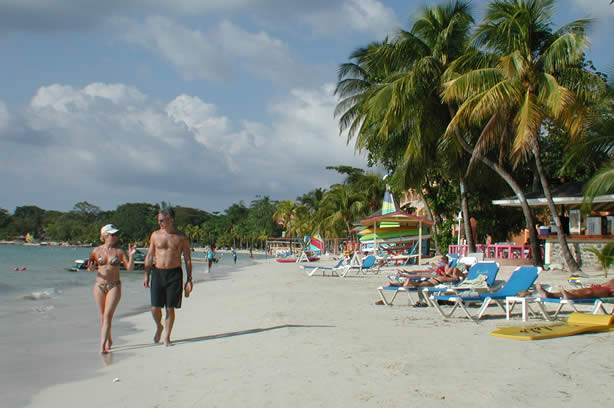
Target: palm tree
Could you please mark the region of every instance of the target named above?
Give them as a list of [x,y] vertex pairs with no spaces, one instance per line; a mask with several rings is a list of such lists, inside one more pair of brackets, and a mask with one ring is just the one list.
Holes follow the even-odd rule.
[[[414,187],[419,190],[425,184],[427,170],[438,167],[449,159],[448,154],[452,154],[451,164],[462,154],[461,150],[440,150],[438,145],[451,118],[448,106],[442,103],[439,94],[442,76],[449,64],[464,53],[472,20],[467,2],[457,1],[442,5],[424,8],[412,26],[411,31],[401,30],[393,42],[388,41],[359,50],[351,56],[357,61],[354,65],[345,64],[340,71],[337,93],[343,98],[337,106],[336,115],[343,113],[340,118],[340,129],[348,131],[348,139],[355,138],[356,149],[381,149],[381,145],[392,146],[383,150],[385,155],[395,150],[400,151],[403,156],[396,158],[394,179],[405,189]],[[465,230],[469,246],[474,250],[473,237],[470,230],[465,181],[461,176],[461,199],[465,222]]]
[[279,224],[283,226],[286,232],[290,235],[293,227],[292,224],[296,211],[296,203],[291,200],[284,200],[277,203],[276,210],[273,215],[273,219]]
[[364,195],[359,192],[355,191],[350,187],[342,184],[332,185],[330,190],[326,192],[324,200],[325,206],[330,210],[330,214],[326,220],[330,227],[341,222],[347,232],[348,237],[351,235],[352,223],[361,217],[365,215],[368,208],[368,203]]
[[[479,26],[475,38],[475,45],[491,50],[497,58],[495,64],[471,70],[447,82],[443,96],[444,100],[463,102],[448,128],[448,134],[475,125],[483,127],[476,146],[478,151],[484,151],[495,146],[502,147],[511,142],[511,157],[516,165],[526,161],[532,156],[550,211],[560,232],[558,237],[563,257],[571,273],[579,271],[579,267],[571,255],[557,210],[552,200],[549,183],[541,163],[540,142],[540,132],[545,122],[551,120],[567,130],[572,138],[582,137],[586,129],[587,103],[595,93],[599,93],[603,87],[603,82],[598,76],[587,71],[582,65],[584,48],[586,44],[584,33],[589,25],[589,20],[577,20],[564,26],[556,32],[552,32],[550,19],[553,11],[553,0],[495,0],[489,5],[484,23]],[[525,197],[513,187],[520,199]],[[528,232],[535,234],[532,223]],[[522,204],[525,215],[529,212]]]

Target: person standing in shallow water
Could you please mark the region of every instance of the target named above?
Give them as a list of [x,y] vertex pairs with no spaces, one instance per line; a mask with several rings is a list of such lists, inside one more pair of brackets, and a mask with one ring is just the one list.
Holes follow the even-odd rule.
[[237,255],[236,251],[233,246],[231,249],[232,252],[233,262],[235,265],[237,261]]
[[127,271],[132,271],[134,266],[134,257],[136,250],[136,244],[128,245],[128,254],[119,245],[119,230],[112,224],[107,224],[100,229],[100,238],[103,244],[95,248],[90,254],[87,269],[90,273],[96,271],[97,275],[93,290],[93,294],[101,321],[100,340],[100,352],[106,355],[110,350],[113,344],[111,335],[112,319],[121,297],[120,264],[123,263]]
[[[150,288],[152,316],[156,325],[156,331],[153,339],[155,343],[159,343],[164,330],[164,344],[168,346],[172,345],[171,334],[175,320],[175,309],[181,308],[182,296],[184,287],[183,282],[183,272],[181,266],[182,254],[185,263],[186,275],[186,287],[189,292],[193,291],[191,254],[188,238],[174,227],[174,212],[171,207],[161,209],[158,215],[158,222],[160,229],[151,233],[150,244],[145,261],[145,274],[143,283],[144,287]],[[162,307],[166,309],[165,327],[162,323]],[[155,265],[152,263],[155,255]]]
[[215,251],[215,247],[216,246],[213,245],[209,246],[207,256],[208,272],[211,272]]

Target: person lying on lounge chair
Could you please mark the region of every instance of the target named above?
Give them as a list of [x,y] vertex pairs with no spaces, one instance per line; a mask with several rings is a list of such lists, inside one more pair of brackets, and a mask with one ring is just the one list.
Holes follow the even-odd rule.
[[443,283],[448,283],[457,282],[467,276],[469,266],[467,264],[462,271],[457,268],[453,267],[448,269],[447,274],[443,275],[438,275],[431,277],[426,280],[422,281],[415,281],[408,279],[404,282],[403,286],[412,288],[423,287],[429,287],[436,286]]
[[455,267],[450,267],[448,263],[448,259],[446,256],[442,256],[438,267],[430,271],[399,271],[397,274],[398,277],[402,277],[409,278],[423,276],[430,279],[419,283],[419,285],[411,281],[411,279],[407,279],[404,283],[400,282],[391,283],[390,286],[418,287],[419,286],[434,286],[441,283],[448,282],[455,282],[467,274]]
[[536,288],[541,297],[548,298],[578,299],[609,297],[614,297],[614,278],[599,285],[592,285],[586,288],[570,289],[564,289],[561,285],[560,292],[553,292],[545,290],[542,284],[537,284]]

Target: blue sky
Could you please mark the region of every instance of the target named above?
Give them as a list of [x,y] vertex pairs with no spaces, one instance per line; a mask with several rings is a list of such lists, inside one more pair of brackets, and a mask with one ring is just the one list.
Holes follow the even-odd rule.
[[[170,202],[216,212],[242,200],[247,204],[260,194],[279,200],[292,199],[315,188],[326,187],[342,179],[325,166],[342,164],[365,168],[367,161],[346,144],[334,118],[336,71],[354,49],[393,34],[399,27],[408,28],[412,17],[422,6],[439,2],[380,0],[176,0],[172,2],[161,0],[0,0],[0,169],[1,207],[11,212],[19,205],[32,205],[65,211],[84,199],[108,211],[125,202]],[[597,17],[588,54],[599,70],[611,72],[614,61],[607,39],[613,36],[614,7],[606,0],[558,0],[553,21],[557,25],[587,16]],[[478,20],[487,1],[473,0],[474,15]]]

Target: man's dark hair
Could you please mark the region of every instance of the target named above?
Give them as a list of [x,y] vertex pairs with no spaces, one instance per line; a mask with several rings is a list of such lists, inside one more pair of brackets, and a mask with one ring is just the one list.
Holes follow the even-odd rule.
[[169,218],[175,219],[175,213],[172,207],[168,206],[160,209],[159,213]]

